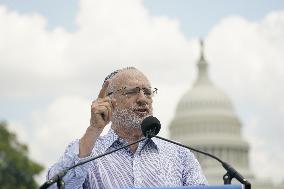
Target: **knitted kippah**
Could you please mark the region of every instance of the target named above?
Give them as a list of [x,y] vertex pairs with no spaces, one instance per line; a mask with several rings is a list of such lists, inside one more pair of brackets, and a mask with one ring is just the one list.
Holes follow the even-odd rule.
[[116,70],[114,71],[108,75],[107,76],[104,80],[103,84],[108,80],[113,78],[117,73],[119,73],[120,70]]
[[107,76],[104,80],[103,84],[108,80],[112,79],[116,74],[124,70],[135,69],[137,68],[134,67],[128,67],[120,69],[114,71],[108,75]]

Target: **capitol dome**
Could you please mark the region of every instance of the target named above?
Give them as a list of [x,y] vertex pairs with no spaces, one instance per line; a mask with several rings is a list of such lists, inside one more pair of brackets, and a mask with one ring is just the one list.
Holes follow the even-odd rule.
[[[215,155],[221,159],[231,164],[248,179],[252,179],[253,176],[249,169],[249,161],[248,156],[249,148],[248,144],[241,136],[241,124],[235,112],[230,99],[224,92],[213,84],[209,78],[208,73],[208,64],[204,57],[203,49],[203,45],[201,42],[201,56],[197,63],[198,71],[198,76],[192,88],[183,95],[177,106],[175,116],[170,125],[170,134],[171,138],[180,142]],[[199,154],[195,154],[201,165],[209,183],[216,184],[222,184],[222,177],[226,172],[217,161]]]
[[232,104],[231,104],[230,100],[226,94],[221,90],[213,85],[212,83],[208,81],[207,83],[202,83],[196,82],[194,88],[186,92],[182,97],[178,104],[176,112],[177,116],[181,116],[185,117],[192,114],[197,114],[199,111],[199,114],[212,114],[216,115],[218,114],[221,116],[233,116],[235,115]]

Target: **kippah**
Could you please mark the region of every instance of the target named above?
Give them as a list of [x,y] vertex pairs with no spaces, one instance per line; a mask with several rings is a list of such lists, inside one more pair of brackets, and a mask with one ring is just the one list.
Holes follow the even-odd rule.
[[116,74],[124,70],[135,69],[137,68],[134,67],[124,67],[126,68],[119,69],[114,71],[108,75],[107,76],[104,80],[103,84],[108,80],[112,79]]
[[121,69],[117,70],[116,70],[109,74],[104,80],[103,84],[108,80],[113,78],[120,70]]

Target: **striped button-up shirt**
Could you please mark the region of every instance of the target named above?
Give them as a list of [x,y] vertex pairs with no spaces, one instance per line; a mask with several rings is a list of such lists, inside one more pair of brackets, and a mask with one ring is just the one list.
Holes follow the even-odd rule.
[[[65,189],[107,189],[130,188],[151,187],[174,186],[203,185],[208,183],[201,170],[199,163],[190,151],[181,147],[166,142],[155,138],[151,138],[139,143],[138,147],[135,153],[134,153],[128,148],[118,151],[70,170],[64,177],[65,185]],[[127,144],[127,142],[119,137],[111,128],[107,135],[98,138],[92,152],[91,156],[86,158],[79,158],[79,140],[76,140],[69,144],[64,154],[57,163],[56,163],[49,169],[47,177],[49,179],[63,169],[90,158],[107,152]],[[55,184],[51,187],[56,188]]]

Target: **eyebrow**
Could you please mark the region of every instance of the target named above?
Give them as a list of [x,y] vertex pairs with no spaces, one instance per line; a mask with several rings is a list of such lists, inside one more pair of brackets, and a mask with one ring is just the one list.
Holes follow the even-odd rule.
[[[139,87],[140,88],[152,88],[152,87],[148,85],[146,86],[138,87],[140,86],[134,86],[124,85],[124,87],[131,88]],[[121,86],[121,88],[122,88],[122,87]]]

